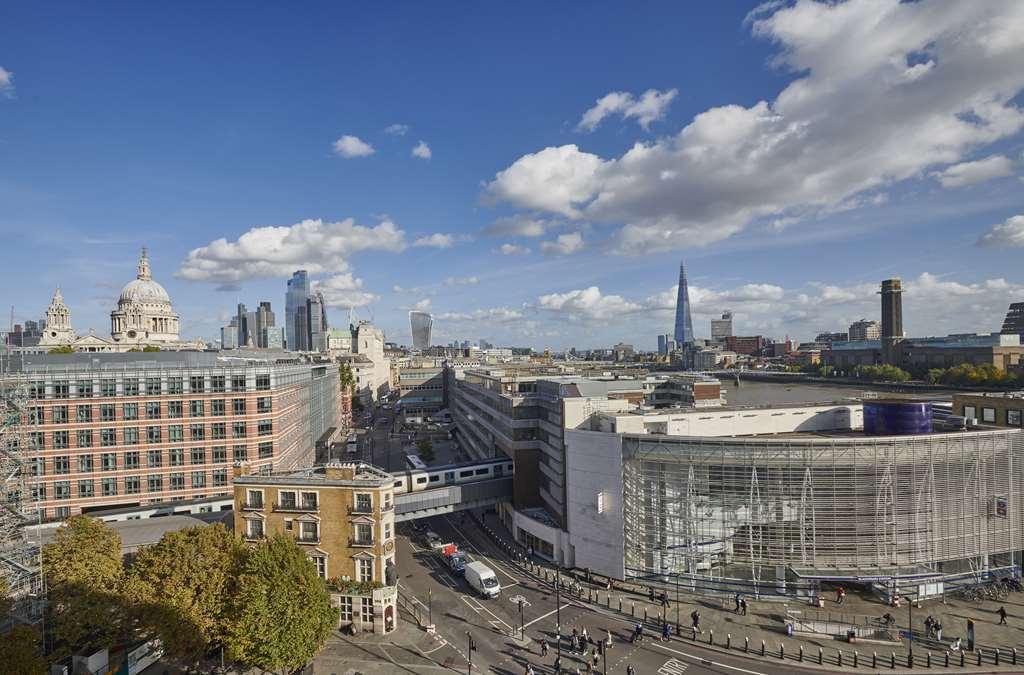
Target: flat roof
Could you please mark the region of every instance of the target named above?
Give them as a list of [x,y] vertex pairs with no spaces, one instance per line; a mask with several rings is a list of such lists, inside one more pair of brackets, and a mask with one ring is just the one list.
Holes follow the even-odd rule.
[[[321,485],[327,487],[360,487],[393,485],[394,477],[390,474],[369,464],[350,462],[335,462],[324,465],[320,465],[307,469],[278,474],[262,475],[253,474],[235,477],[232,482],[236,485],[291,485],[298,486]],[[344,468],[355,467],[355,479],[327,479],[326,468]]]
[[[130,551],[158,543],[166,533],[177,531],[193,527],[206,527],[207,523],[197,518],[187,515],[168,515],[168,516],[108,522],[105,524],[120,536],[122,551]],[[41,546],[53,540],[59,528],[49,528],[40,530]]]

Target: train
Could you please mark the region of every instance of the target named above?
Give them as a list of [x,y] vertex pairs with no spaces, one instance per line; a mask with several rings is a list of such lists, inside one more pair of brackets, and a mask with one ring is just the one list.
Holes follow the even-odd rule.
[[395,494],[401,494],[501,477],[510,476],[514,474],[514,463],[512,459],[505,458],[425,468],[407,468],[404,472],[392,474],[396,477],[394,488]]

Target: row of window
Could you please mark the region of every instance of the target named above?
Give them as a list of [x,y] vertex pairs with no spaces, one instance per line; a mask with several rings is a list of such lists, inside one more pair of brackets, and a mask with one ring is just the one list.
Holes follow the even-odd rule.
[[[145,396],[178,395],[186,393],[185,383],[188,385],[187,393],[214,393],[227,392],[229,382],[231,391],[236,392],[249,391],[245,375],[230,376],[216,375],[209,376],[199,375],[187,377],[154,377],[122,379],[119,386],[118,380],[111,378],[102,379],[97,382],[90,379],[53,381],[48,395],[46,383],[39,381],[29,383],[29,398],[34,399],[54,398],[55,399],[126,396],[147,395]],[[256,375],[255,380],[255,391],[270,391],[270,375]]]
[[[52,474],[59,475],[71,473],[72,461],[76,464],[78,473],[90,473],[96,470],[105,471],[128,470],[139,469],[143,451],[128,451],[121,454],[120,462],[117,453],[84,454],[56,456],[52,458]],[[145,451],[147,468],[158,468],[164,465],[165,459],[168,466],[184,466],[186,462],[186,450],[182,448],[173,448],[165,450],[159,449]],[[214,446],[210,448],[196,447],[190,449],[187,456],[191,465],[206,464],[208,459],[213,464],[228,463],[228,446]],[[46,475],[45,457],[34,457],[27,464],[28,474],[32,476]],[[233,445],[231,449],[231,459],[235,462],[248,461],[248,447],[244,445]],[[269,459],[273,457],[273,442],[262,442],[257,447],[258,459]]]
[[[76,497],[81,499],[98,497],[112,497],[121,494],[128,495],[141,494],[144,483],[147,492],[178,491],[186,489],[186,472],[166,474],[154,474],[146,476],[129,476],[121,478],[83,479],[74,482],[66,480],[53,482],[50,486],[46,484],[36,484],[29,487],[30,499],[38,501],[49,499],[60,500],[72,499],[72,486],[77,488]],[[216,469],[209,473],[202,471],[194,471],[189,474],[189,485],[191,489],[203,489],[209,487],[226,487],[228,483],[228,469]],[[48,494],[48,488],[53,492]]]
[[[285,530],[295,533],[295,539],[301,543],[316,544],[320,542],[319,522],[295,520],[285,520]],[[354,536],[350,544],[358,546],[371,546],[374,542],[372,524],[356,524],[353,532]],[[265,524],[263,520],[258,518],[247,518],[245,536],[251,540],[263,539],[266,535]],[[383,541],[390,541],[392,537],[392,526],[391,522],[384,522],[383,527]]]
[[[1021,427],[1024,420],[1024,411],[1017,409],[1008,409],[1004,410],[1005,416],[1002,420],[997,418],[1001,416],[996,414],[1001,412],[994,408],[988,407],[981,407],[980,422],[987,424],[1002,424],[1013,427]],[[964,417],[969,418],[978,418],[977,410],[975,406],[964,406]]]
[[[110,403],[97,405],[83,404],[75,406],[75,421],[79,423],[89,423],[94,421],[107,422],[117,421],[117,404]],[[153,401],[142,404],[145,419],[160,419],[165,415],[167,419],[184,418],[185,401],[177,400],[164,403]],[[188,409],[189,417],[205,417],[207,412],[207,401],[209,405],[210,416],[226,416],[227,399],[213,399],[209,401],[203,400],[188,400]],[[51,407],[51,424],[61,424],[71,422],[69,405],[56,405]],[[46,424],[43,406],[30,406],[28,410],[27,424],[32,425]],[[127,421],[139,419],[140,403],[123,403],[121,407],[122,414],[120,419]],[[247,415],[247,398],[233,398],[231,402],[232,415]],[[257,413],[272,413],[272,397],[257,397]]]
[[[137,445],[140,441],[140,427],[127,427],[120,430],[122,439],[119,444],[117,428],[80,429],[73,432],[77,448],[104,447],[112,447],[120,445]],[[30,432],[29,439],[36,450],[55,449],[66,449],[71,447],[72,432],[67,430],[51,431],[49,446],[46,442],[46,434],[42,432]],[[216,440],[224,440],[228,438],[228,427],[226,422],[210,423],[208,437],[206,424],[198,423],[188,425],[189,439],[193,441]],[[185,442],[185,425],[167,425],[167,442],[173,443]],[[163,426],[145,426],[145,439],[147,444],[163,443]],[[232,439],[247,438],[247,422],[232,422],[230,427]],[[268,436],[273,434],[273,422],[269,419],[257,421],[257,436]]]

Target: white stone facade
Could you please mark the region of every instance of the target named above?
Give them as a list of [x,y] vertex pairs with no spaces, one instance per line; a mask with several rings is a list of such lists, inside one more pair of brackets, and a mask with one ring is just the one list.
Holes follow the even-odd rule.
[[118,303],[118,308],[111,313],[111,337],[116,343],[143,345],[166,343],[174,343],[179,341],[179,317],[173,310],[170,298],[164,288],[152,279],[149,261],[145,247],[143,248],[138,267],[138,274],[136,279],[130,282],[123,288]]

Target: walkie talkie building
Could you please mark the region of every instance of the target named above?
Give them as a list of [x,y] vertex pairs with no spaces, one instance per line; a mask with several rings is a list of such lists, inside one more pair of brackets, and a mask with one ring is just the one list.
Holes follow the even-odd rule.
[[425,312],[413,310],[409,312],[409,316],[413,349],[419,350],[427,350],[430,346],[432,325],[433,321],[431,314]]

